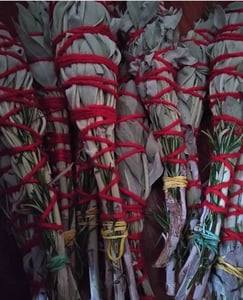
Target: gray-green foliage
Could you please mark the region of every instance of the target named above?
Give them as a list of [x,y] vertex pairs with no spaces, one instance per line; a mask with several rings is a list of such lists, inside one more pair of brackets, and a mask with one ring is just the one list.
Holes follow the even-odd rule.
[[[54,63],[49,59],[53,59],[51,44],[48,16],[48,11],[45,2],[33,2],[29,1],[28,4],[28,9],[21,4],[17,3],[18,11],[18,23],[19,24],[15,23],[15,27],[19,38],[24,48],[28,61],[31,62],[30,65],[31,72],[35,80],[43,87],[52,86],[56,86],[57,82],[57,77],[55,73]],[[34,62],[39,59],[46,59],[49,61],[40,61]],[[34,33],[36,35],[31,35]]]

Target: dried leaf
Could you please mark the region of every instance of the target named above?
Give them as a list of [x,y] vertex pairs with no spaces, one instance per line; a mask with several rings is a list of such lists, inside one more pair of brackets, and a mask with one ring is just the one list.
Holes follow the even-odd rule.
[[158,11],[159,1],[145,1],[145,6],[144,4],[143,9],[141,12],[139,16],[139,28],[143,28],[146,25],[156,16]]
[[217,5],[215,9],[214,16],[214,24],[217,29],[221,29],[226,23],[226,18],[225,13],[222,7],[218,5]]

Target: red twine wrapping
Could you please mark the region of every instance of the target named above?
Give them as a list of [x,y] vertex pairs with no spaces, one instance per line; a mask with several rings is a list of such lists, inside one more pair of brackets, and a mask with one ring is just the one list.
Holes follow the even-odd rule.
[[[174,80],[167,77],[167,76],[160,74],[163,72],[167,72],[171,74],[173,78],[176,76],[176,69],[168,62],[163,58],[163,54],[169,49],[165,49],[160,51],[156,51],[154,54],[154,60],[163,63],[163,67],[155,69],[146,73],[145,75],[141,76],[138,73],[136,77],[136,82],[137,86],[141,82],[153,80],[160,80],[165,81],[169,86],[160,91],[152,98],[144,102],[146,108],[149,110],[151,105],[158,104],[162,104],[162,105],[170,107],[176,111],[178,110],[177,106],[167,100],[163,99],[166,94],[174,90],[175,92],[177,89],[177,85]],[[154,131],[154,135],[157,140],[161,137],[170,135],[173,136],[184,137],[184,132],[173,129],[177,126],[181,124],[180,119],[178,115],[178,119],[166,127],[159,130]],[[161,157],[161,160],[165,162],[165,161],[169,162],[173,164],[186,164],[185,160],[180,158],[180,154],[184,152],[186,146],[183,144],[174,152],[169,154],[164,157]]]
[[[84,38],[84,34],[99,34],[104,35],[113,40],[115,40],[108,27],[104,25],[94,27],[92,26],[82,26],[72,29],[60,34],[54,41],[53,45],[56,49],[58,44],[62,46],[56,51],[56,58],[55,63],[57,70],[70,66],[73,64],[87,64],[87,63],[105,65],[110,71],[114,73],[114,80],[97,75],[78,75],[68,79],[67,81],[63,83],[63,88],[66,89],[73,85],[81,85],[92,86],[100,89],[117,99],[117,83],[116,78],[118,74],[118,67],[112,60],[105,57],[93,54],[86,54],[78,53],[66,54],[66,50],[72,45],[74,41]],[[108,171],[112,173],[110,182],[98,193],[98,197],[103,201],[108,201],[120,204],[123,208],[123,201],[119,198],[112,196],[110,192],[114,184],[118,184],[119,179],[116,167],[112,167],[108,165],[101,163],[100,157],[104,155],[107,152],[114,152],[115,148],[114,142],[98,134],[93,135],[91,131],[98,132],[101,127],[115,124],[116,120],[116,112],[114,108],[106,105],[91,104],[84,107],[78,107],[72,110],[71,115],[72,121],[76,122],[93,118],[98,119],[80,130],[80,135],[83,142],[89,141],[93,141],[98,144],[103,143],[104,147],[91,156],[92,165],[96,168]],[[123,211],[119,213],[115,212],[111,214],[102,213],[100,217],[104,220],[124,220],[125,214]],[[79,190],[78,193],[83,195],[83,191]],[[85,201],[89,201],[88,197]]]
[[[1,86],[0,89],[2,93],[0,96],[0,101],[15,106],[10,111],[1,118],[0,123],[1,128],[16,131],[23,132],[29,135],[33,141],[31,145],[29,139],[27,144],[20,145],[7,149],[1,151],[0,156],[9,155],[15,156],[17,158],[23,153],[29,152],[32,153],[37,153],[38,161],[31,171],[21,178],[18,184],[6,188],[2,193],[10,200],[14,192],[18,192],[21,188],[30,184],[37,184],[44,185],[39,181],[41,180],[39,174],[40,170],[45,167],[48,158],[44,152],[38,151],[42,143],[42,137],[39,132],[27,125],[27,120],[23,120],[23,122],[18,123],[19,118],[15,117],[21,113],[26,116],[26,110],[30,110],[38,107],[37,102],[33,94],[33,90],[22,90]],[[17,233],[31,229],[33,230],[33,238],[21,241],[20,247],[24,254],[30,251],[33,247],[42,243],[41,232],[43,230],[62,230],[62,226],[57,224],[51,223],[47,220],[48,215],[50,214],[57,200],[55,191],[51,188],[51,194],[48,194],[48,199],[47,207],[42,207],[43,211],[40,216],[36,215],[33,218],[33,222],[29,222],[25,214],[21,214],[21,209],[28,209],[25,206],[26,201],[19,203],[9,203],[11,209],[16,204],[16,212],[13,211],[10,218],[10,224]],[[16,67],[11,68],[0,74],[0,78],[5,78],[10,75],[14,74],[20,70],[28,69],[27,65],[20,53],[15,53],[10,50],[1,50],[0,55],[11,56],[20,63]],[[37,294],[43,283],[39,283],[32,286],[33,292]],[[4,175],[12,169],[8,166],[0,170],[4,181]],[[4,36],[5,41],[6,39],[9,46],[16,45],[15,41],[10,38]],[[1,44],[1,47],[6,46],[6,42]]]
[[[146,200],[119,184],[119,188],[121,192],[125,197],[130,199],[129,203],[126,203],[124,207],[126,212],[126,222],[131,224],[136,222],[143,221],[144,215],[144,210],[147,205]],[[142,284],[147,279],[147,275],[144,269],[144,262],[141,245],[141,232],[131,232],[128,226],[128,240],[133,259],[133,267],[135,271],[140,271],[140,276],[136,276],[136,282],[138,286]],[[133,157],[133,155],[140,153],[145,153],[145,148],[140,144],[130,141],[122,141],[116,143],[116,148],[128,148],[128,150],[116,159],[116,163],[118,164],[129,157]],[[131,121],[138,124],[144,131],[148,132],[148,129],[142,121],[145,117],[145,113],[138,113],[134,114],[128,115],[118,117],[117,124],[118,125],[128,121]],[[137,96],[123,88],[120,90],[119,97],[125,96],[131,98],[135,101],[141,103],[140,99]],[[148,299],[154,299],[153,297],[147,296]],[[126,82],[122,77],[122,82]],[[139,298],[143,300],[143,297]]]

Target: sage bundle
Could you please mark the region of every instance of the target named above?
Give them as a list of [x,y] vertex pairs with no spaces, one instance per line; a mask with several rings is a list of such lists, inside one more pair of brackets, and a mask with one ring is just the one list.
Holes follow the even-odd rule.
[[174,78],[176,73],[176,57],[183,59],[185,53],[183,49],[175,47],[178,41],[178,33],[176,29],[181,16],[181,12],[172,9],[168,10],[162,10],[159,6],[159,2],[148,2],[127,2],[127,10],[121,23],[121,30],[129,34],[127,48],[127,58],[130,62],[129,69],[130,73],[135,79],[138,88],[139,94],[148,112],[155,138],[159,144],[159,148],[161,159],[165,168],[163,176],[163,187],[165,194],[166,209],[169,215],[169,230],[164,234],[165,242],[163,250],[155,265],[157,267],[166,266],[167,274],[167,293],[172,296],[175,292],[175,273],[174,266],[175,262],[173,255],[177,247],[180,238],[180,234],[185,223],[186,211],[185,189],[187,184],[185,162],[183,152],[185,148],[181,123],[180,116],[177,105],[176,86]]
[[[242,72],[240,66],[242,58],[242,41],[240,31],[240,25],[242,22],[242,14],[233,12],[225,13],[221,7],[217,7],[215,11],[214,23],[218,30],[216,37],[213,43],[208,46],[208,53],[210,57],[212,68],[209,85],[209,96],[212,114],[213,114],[213,125],[214,129],[213,136],[207,134],[213,146],[212,161],[210,169],[209,182],[205,192],[206,199],[203,203],[204,207],[200,220],[200,224],[194,230],[194,242],[198,249],[200,260],[195,266],[196,274],[191,281],[190,285],[199,279],[201,283],[196,285],[194,293],[194,299],[200,299],[204,296],[214,260],[219,255],[223,254],[219,248],[219,244],[224,220],[228,213],[229,207],[229,189],[232,183],[234,177],[235,167],[240,154],[239,150],[242,140],[242,103],[241,99],[242,87]],[[210,288],[206,292],[210,294]],[[211,293],[215,294],[215,290]]]
[[193,29],[189,31],[187,35],[181,39],[181,46],[182,46],[188,49],[191,56],[195,57],[197,62],[192,65],[181,65],[177,73],[176,79],[178,86],[178,106],[181,114],[182,126],[185,131],[186,152],[188,165],[188,169],[187,178],[188,182],[187,189],[187,204],[189,208],[200,202],[201,198],[201,184],[199,176],[197,151],[197,137],[204,110],[205,100],[205,96],[207,92],[207,80],[209,73],[209,60],[206,51],[207,47],[213,40],[213,14],[210,14],[207,20],[205,21],[201,19],[196,22]]
[[[190,54],[196,58],[197,62],[193,65],[183,65],[177,73],[178,94],[178,106],[181,113],[182,125],[185,131],[185,139],[186,147],[185,152],[187,160],[187,178],[188,182],[187,189],[187,211],[188,209],[187,226],[183,229],[192,231],[194,226],[198,224],[200,216],[200,210],[196,207],[201,203],[202,197],[202,189],[198,164],[198,157],[197,142],[198,132],[203,114],[205,104],[207,89],[207,84],[209,73],[209,59],[206,51],[209,44],[213,41],[214,33],[213,13],[210,13],[207,20],[198,20],[195,24],[193,29],[189,31],[187,35],[182,38],[182,45],[188,49]],[[179,275],[178,279],[180,286],[176,296],[177,299],[184,299],[188,294],[190,290],[187,284],[193,269],[194,262],[197,251],[191,238],[190,238],[188,247],[183,252],[179,251],[180,256],[184,252],[182,266]],[[186,232],[182,236],[189,236]],[[187,239],[184,243],[188,243]]]
[[[19,37],[25,48],[25,52],[34,78],[37,86],[37,95],[42,109],[47,119],[46,143],[53,175],[52,181],[55,185],[58,192],[58,201],[61,212],[66,250],[71,259],[72,269],[77,279],[77,285],[81,289],[80,284],[83,276],[84,262],[84,256],[89,263],[89,276],[92,281],[90,285],[90,292],[92,300],[101,298],[99,292],[99,278],[97,237],[97,233],[96,229],[97,225],[96,217],[97,213],[97,207],[95,197],[90,197],[89,194],[96,194],[95,184],[90,172],[91,167],[84,160],[84,154],[82,154],[82,143],[77,143],[77,155],[73,156],[74,147],[71,148],[71,141],[69,113],[67,100],[59,84],[55,69],[54,58],[52,52],[49,24],[49,6],[44,2],[29,2],[27,10],[23,6],[17,4],[19,11],[19,26],[16,26]],[[71,172],[73,164],[76,172]],[[79,223],[75,226],[75,217]],[[75,133],[71,136],[75,138]],[[73,203],[76,198],[77,203]]]
[[36,88],[36,94],[40,107],[45,115],[47,120],[46,137],[47,150],[49,157],[49,161],[52,172],[53,181],[58,194],[58,202],[62,219],[62,223],[64,227],[64,234],[66,237],[68,252],[72,252],[72,247],[75,234],[75,223],[74,204],[72,203],[74,196],[74,187],[72,177],[72,164],[71,141],[69,127],[69,117],[67,109],[67,101],[64,95],[58,86],[58,79],[55,73],[54,59],[52,53],[50,35],[48,24],[48,8],[44,2],[29,2],[27,9],[23,5],[17,4],[18,10],[18,26],[16,23],[16,29],[20,40],[24,48],[27,59],[34,81]]
[[219,256],[215,265],[214,266],[215,270],[211,276],[209,286],[211,293],[216,295],[216,299],[229,299],[230,297],[233,299],[240,299],[242,294],[243,272],[243,230],[242,226],[243,212],[243,193],[242,189],[243,183],[243,160],[242,147],[241,150],[241,154],[236,164],[235,169],[234,178],[229,189],[229,194],[230,200],[228,204],[228,211],[224,221],[219,248]]
[[124,251],[125,240],[127,236],[127,226],[125,220],[124,204],[120,196],[118,184],[119,178],[114,156],[114,127],[116,120],[117,80],[118,66],[121,56],[108,26],[110,17],[103,5],[98,2],[59,2],[54,6],[52,28],[56,60],[56,66],[71,109],[72,118],[80,132],[85,151],[91,160],[94,168],[94,175],[97,182],[99,199],[101,207],[102,236],[105,244],[106,258],[106,272],[105,276],[106,294],[106,299],[124,299],[126,287],[123,275],[123,265],[122,258]]
[[54,188],[51,184],[50,166],[47,161],[47,155],[42,149],[42,139],[46,126],[46,120],[43,114],[39,109],[32,87],[33,80],[25,58],[23,49],[10,34],[7,28],[1,24],[1,35],[0,54],[1,60],[0,89],[1,93],[0,104],[1,124],[0,122],[1,140],[4,147],[2,151],[10,155],[7,166],[1,180],[1,184],[4,189],[6,197],[1,205],[3,210],[9,219],[13,233],[19,246],[23,252],[24,269],[30,278],[30,284],[32,288],[32,299],[43,297],[50,299],[78,299],[76,289],[73,285],[73,280],[68,263],[68,258],[65,253],[63,230],[57,200],[57,196]]
[[[156,155],[157,144],[151,135],[149,136],[149,125],[144,108],[138,96],[136,86],[134,80],[129,79],[121,84],[119,92],[119,98],[117,106],[118,116],[116,128],[116,151],[118,167],[120,178],[119,184],[122,197],[125,203],[126,216],[126,220],[128,224],[128,240],[132,255],[132,260],[131,265],[134,269],[138,294],[140,298],[147,297],[154,297],[148,276],[144,267],[144,260],[142,250],[141,237],[143,229],[144,216],[144,212],[147,205],[147,199],[150,193],[150,188],[152,184],[161,174],[161,169],[158,151]],[[157,161],[156,170],[150,167]]]
[[[75,169],[77,202],[76,205],[76,249],[75,247],[76,255],[76,274],[78,282],[82,283],[85,277],[88,275],[89,281],[90,299],[103,299],[101,291],[101,285],[99,260],[104,257],[102,254],[102,249],[99,249],[99,242],[101,245],[98,232],[98,195],[97,186],[94,174],[93,166],[86,152],[84,151],[81,139],[78,139],[76,151]],[[82,284],[81,288],[86,288]],[[88,268],[88,274],[86,271]]]
[[[227,298],[238,299],[241,297],[243,276],[242,235],[242,146],[238,154],[239,157],[235,164],[234,174],[230,181],[231,185],[229,187],[228,195],[229,201],[226,202],[227,208],[221,230],[221,239],[219,245],[219,254],[215,268],[210,279],[210,292],[214,294],[217,299],[229,299]],[[242,53],[241,49],[243,40],[241,37],[243,12],[242,14],[243,4],[238,2],[228,5],[225,10],[224,15],[222,9],[219,16],[224,17],[224,23],[218,24],[219,30],[215,41],[223,44],[222,46],[226,44],[226,48],[222,52],[222,57],[226,56],[226,62],[221,67],[233,68],[231,69],[237,72],[233,76],[231,83],[236,85],[232,86],[227,85],[222,91],[224,97],[225,104],[222,109],[227,121],[231,116],[235,131],[236,138],[239,135],[241,146],[243,133],[243,106],[241,98],[242,88],[242,69],[238,64],[242,59]],[[224,76],[225,83],[230,73],[229,68],[218,76]],[[237,41],[237,48],[231,51],[232,41]],[[232,96],[231,92],[237,92],[241,95],[236,96],[236,94]]]

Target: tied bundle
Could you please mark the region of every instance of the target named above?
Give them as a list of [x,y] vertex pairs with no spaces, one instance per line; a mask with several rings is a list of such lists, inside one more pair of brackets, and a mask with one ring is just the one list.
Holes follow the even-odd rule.
[[[242,13],[225,12],[221,7],[217,7],[215,11],[214,21],[215,25],[218,29],[216,38],[207,50],[210,56],[211,64],[212,68],[210,76],[209,87],[209,96],[211,109],[213,116],[213,136],[207,134],[212,144],[213,151],[208,186],[206,187],[205,194],[206,199],[203,203],[203,211],[201,216],[199,225],[195,227],[193,235],[195,244],[199,253],[199,260],[195,265],[195,275],[191,280],[190,285],[194,284],[198,279],[202,281],[196,285],[193,297],[200,300],[204,296],[214,260],[225,251],[224,247],[219,247],[219,243],[225,218],[228,214],[230,205],[229,189],[234,179],[235,167],[240,155],[240,148],[242,141],[242,103],[241,99],[242,91],[242,72],[241,68],[242,54],[242,36],[240,32],[242,21]],[[215,295],[215,291],[210,290],[210,285],[207,292]]]
[[188,49],[190,54],[198,61],[192,65],[181,65],[176,77],[176,79],[178,86],[178,105],[181,115],[182,125],[185,131],[186,153],[188,165],[187,176],[188,181],[187,190],[187,204],[189,208],[200,202],[201,196],[201,184],[199,176],[197,149],[197,139],[199,127],[201,122],[204,110],[205,98],[207,90],[207,80],[209,72],[209,60],[206,51],[207,47],[213,40],[213,14],[210,14],[207,20],[205,21],[201,19],[195,23],[194,28],[188,32],[186,36],[182,38],[182,46]]
[[[116,120],[117,80],[118,66],[121,56],[108,27],[110,18],[109,14],[100,2],[59,2],[54,6],[53,17],[53,33],[56,58],[56,66],[59,71],[61,81],[71,108],[72,118],[80,132],[84,149],[92,162],[98,189],[98,195],[101,206],[102,236],[105,242],[106,260],[106,270],[105,279],[107,299],[124,299],[125,295],[125,283],[123,275],[123,266],[122,259],[127,231],[127,225],[125,221],[124,203],[120,197],[118,184],[119,178],[114,156],[114,127]],[[114,284],[114,298],[112,289]]]
[[243,40],[242,34],[243,22],[243,4],[236,2],[228,6],[225,10],[218,10],[217,21],[218,31],[215,43],[211,46],[209,50],[212,55],[213,72],[212,75],[212,83],[210,91],[210,97],[213,103],[216,101],[222,102],[221,107],[222,116],[216,119],[216,127],[218,122],[225,123],[223,129],[234,127],[235,139],[236,142],[238,138],[241,145],[241,151],[238,146],[235,150],[237,153],[233,164],[234,170],[230,175],[228,190],[228,196],[225,202],[226,211],[223,214],[224,218],[222,222],[221,237],[219,245],[217,261],[211,275],[209,288],[210,294],[214,294],[217,299],[237,299],[241,298],[242,292],[243,268],[243,258],[242,219],[243,215],[242,206],[242,147],[243,125],[243,107],[242,96],[243,86],[242,82],[243,78],[242,60],[243,54],[242,50]]
[[[181,113],[182,125],[185,131],[185,139],[186,147],[185,152],[187,160],[187,177],[188,181],[187,190],[187,211],[188,209],[187,225],[184,229],[184,237],[188,236],[187,230],[192,231],[194,227],[199,221],[199,217],[200,210],[195,207],[201,203],[202,191],[200,176],[198,166],[198,157],[197,142],[198,132],[203,114],[204,110],[205,99],[208,87],[207,83],[209,72],[209,59],[206,51],[208,46],[213,40],[215,30],[213,20],[213,13],[210,13],[207,20],[200,20],[196,22],[193,29],[189,31],[187,35],[182,38],[182,45],[188,48],[190,54],[196,58],[197,62],[192,65],[183,65],[177,73],[178,95],[178,106]],[[198,259],[198,253],[196,247],[193,243],[191,237],[184,253],[180,250],[179,255],[183,254],[184,265],[181,268],[178,279],[180,286],[175,299],[183,299],[188,296],[190,289],[188,283],[194,270],[195,259]],[[184,243],[188,243],[187,239]]]
[[219,247],[219,256],[215,265],[214,264],[215,270],[211,277],[209,284],[210,290],[216,295],[217,299],[239,299],[243,291],[242,287],[243,281],[243,229],[242,225],[243,221],[243,160],[242,146],[241,149],[241,153],[235,167],[235,172],[233,182],[229,189],[229,194],[230,200],[228,205],[229,209],[224,221],[224,225],[222,228],[222,235]]
[[42,151],[42,138],[46,125],[45,117],[39,109],[32,87],[32,77],[27,65],[23,48],[12,37],[5,26],[1,24],[0,45],[1,70],[0,79],[0,109],[1,119],[0,124],[2,148],[1,155],[8,155],[8,161],[1,178],[2,195],[4,199],[1,206],[9,219],[14,236],[23,253],[24,269],[29,277],[32,290],[32,300],[41,296],[49,299],[78,299],[76,288],[72,285],[73,280],[68,263],[68,259],[65,253],[63,230],[55,190],[50,183],[50,170],[46,153]]
[[[176,85],[174,80],[176,75],[177,59],[183,59],[187,57],[186,49],[176,47],[178,40],[177,26],[180,20],[181,12],[172,9],[166,10],[161,7],[159,2],[149,2],[127,2],[127,12],[125,13],[120,25],[121,30],[129,35],[127,46],[127,58],[130,62],[129,69],[130,74],[134,76],[138,89],[141,98],[149,115],[152,125],[153,134],[159,145],[160,156],[165,168],[163,178],[163,187],[165,194],[166,209],[169,215],[169,227],[168,232],[164,235],[165,241],[164,248],[155,264],[156,267],[166,266],[167,276],[167,293],[174,296],[175,290],[175,260],[173,256],[178,244],[180,238],[180,234],[185,223],[186,215],[186,207],[185,190],[187,183],[186,176],[186,167],[183,153],[185,148],[179,111],[177,105]],[[194,58],[191,63],[196,63]]]
[[151,185],[162,173],[157,144],[150,133],[149,137],[148,120],[143,106],[137,94],[136,86],[134,80],[128,78],[120,85],[118,105],[117,103],[118,118],[116,128],[116,149],[117,161],[120,177],[119,185],[122,197],[125,203],[126,216],[126,220],[128,224],[128,240],[132,254],[132,260],[131,265],[134,269],[138,293],[141,299],[154,299],[153,292],[144,265],[144,260],[142,250],[141,236],[143,231],[144,213],[146,207]]
[[17,4],[18,10],[18,24],[16,24],[16,28],[19,38],[23,45],[33,78],[36,89],[36,96],[39,101],[39,105],[47,120],[46,137],[47,152],[49,156],[49,160],[53,178],[52,182],[57,190],[58,203],[61,214],[62,222],[64,229],[65,246],[68,254],[72,254],[73,243],[75,235],[75,218],[73,201],[74,195],[74,188],[71,169],[72,165],[71,142],[69,127],[69,118],[67,108],[67,101],[64,95],[58,86],[58,79],[55,73],[54,59],[52,54],[51,43],[48,24],[48,8],[44,2],[28,2],[28,9],[21,5]]
[[102,252],[99,249],[99,242],[98,227],[98,219],[97,186],[92,163],[86,152],[85,152],[81,143],[80,144],[77,149],[77,159],[75,162],[76,190],[77,195],[76,212],[77,221],[76,226],[77,233],[76,234],[76,271],[78,282],[82,283],[87,273],[87,267],[88,271],[90,294],[90,299],[102,299],[99,266],[99,259],[103,258]]

